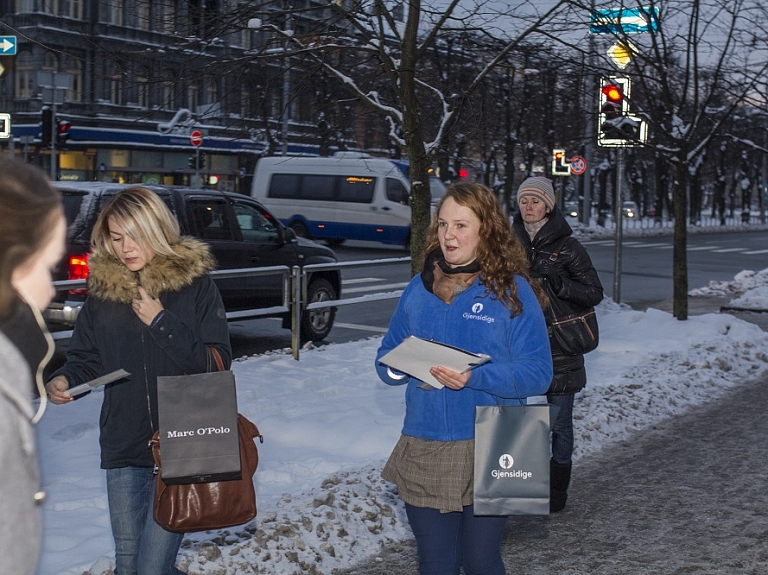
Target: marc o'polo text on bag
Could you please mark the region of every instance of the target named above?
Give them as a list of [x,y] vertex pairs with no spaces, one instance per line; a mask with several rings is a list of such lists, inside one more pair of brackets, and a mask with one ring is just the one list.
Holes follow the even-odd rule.
[[198,374],[158,377],[158,398],[160,431],[161,475],[164,482],[169,485],[176,484],[219,481],[242,478],[238,426],[236,392],[234,376],[230,370]]
[[228,427],[209,427],[207,428],[200,428],[195,431],[191,430],[177,431],[179,430],[168,430],[167,435],[168,439],[194,436],[230,434],[233,431]]

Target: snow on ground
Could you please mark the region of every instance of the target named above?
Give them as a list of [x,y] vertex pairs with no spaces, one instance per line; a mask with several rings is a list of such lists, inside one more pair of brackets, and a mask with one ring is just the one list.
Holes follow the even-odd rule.
[[[398,437],[404,412],[403,389],[385,386],[375,375],[373,360],[380,338],[303,350],[297,363],[286,350],[242,359],[234,364],[240,411],[257,424],[264,438],[255,480],[259,505],[259,517],[243,527],[186,536],[179,558],[179,567],[196,575],[295,574],[331,574],[334,568],[348,567],[373,555],[382,545],[411,536],[403,508],[390,485],[379,478],[380,469]],[[575,411],[576,461],[693,405],[716,398],[728,388],[764,374],[768,365],[768,335],[756,326],[723,313],[694,316],[681,323],[667,313],[652,308],[642,313],[607,300],[598,307],[601,343],[597,350],[586,357],[589,385],[578,397]],[[95,393],[71,404],[50,408],[39,426],[40,455],[47,498],[44,508],[44,548],[38,575],[107,575],[114,565],[103,471],[98,468],[98,415],[102,395]],[[741,273],[731,282],[713,283],[691,295],[734,294],[768,310],[768,270]]]

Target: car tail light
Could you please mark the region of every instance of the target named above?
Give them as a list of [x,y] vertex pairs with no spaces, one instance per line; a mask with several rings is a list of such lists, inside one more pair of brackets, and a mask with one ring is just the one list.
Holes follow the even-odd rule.
[[[87,278],[89,270],[88,265],[88,254],[82,255],[74,255],[69,257],[69,280],[83,280]],[[77,288],[75,289],[69,290],[69,293],[75,295],[85,295],[87,292],[86,288]]]

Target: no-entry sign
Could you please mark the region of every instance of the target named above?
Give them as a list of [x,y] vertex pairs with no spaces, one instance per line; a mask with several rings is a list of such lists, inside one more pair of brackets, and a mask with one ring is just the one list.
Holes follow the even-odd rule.
[[203,140],[203,135],[199,130],[195,130],[191,132],[190,137],[190,141],[193,146],[199,146],[202,144]]

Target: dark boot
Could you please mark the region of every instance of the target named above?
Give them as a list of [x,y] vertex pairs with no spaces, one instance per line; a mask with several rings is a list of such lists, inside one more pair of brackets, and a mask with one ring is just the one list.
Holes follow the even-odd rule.
[[550,513],[555,513],[564,509],[567,499],[567,492],[571,478],[572,464],[560,464],[551,459],[550,462]]

